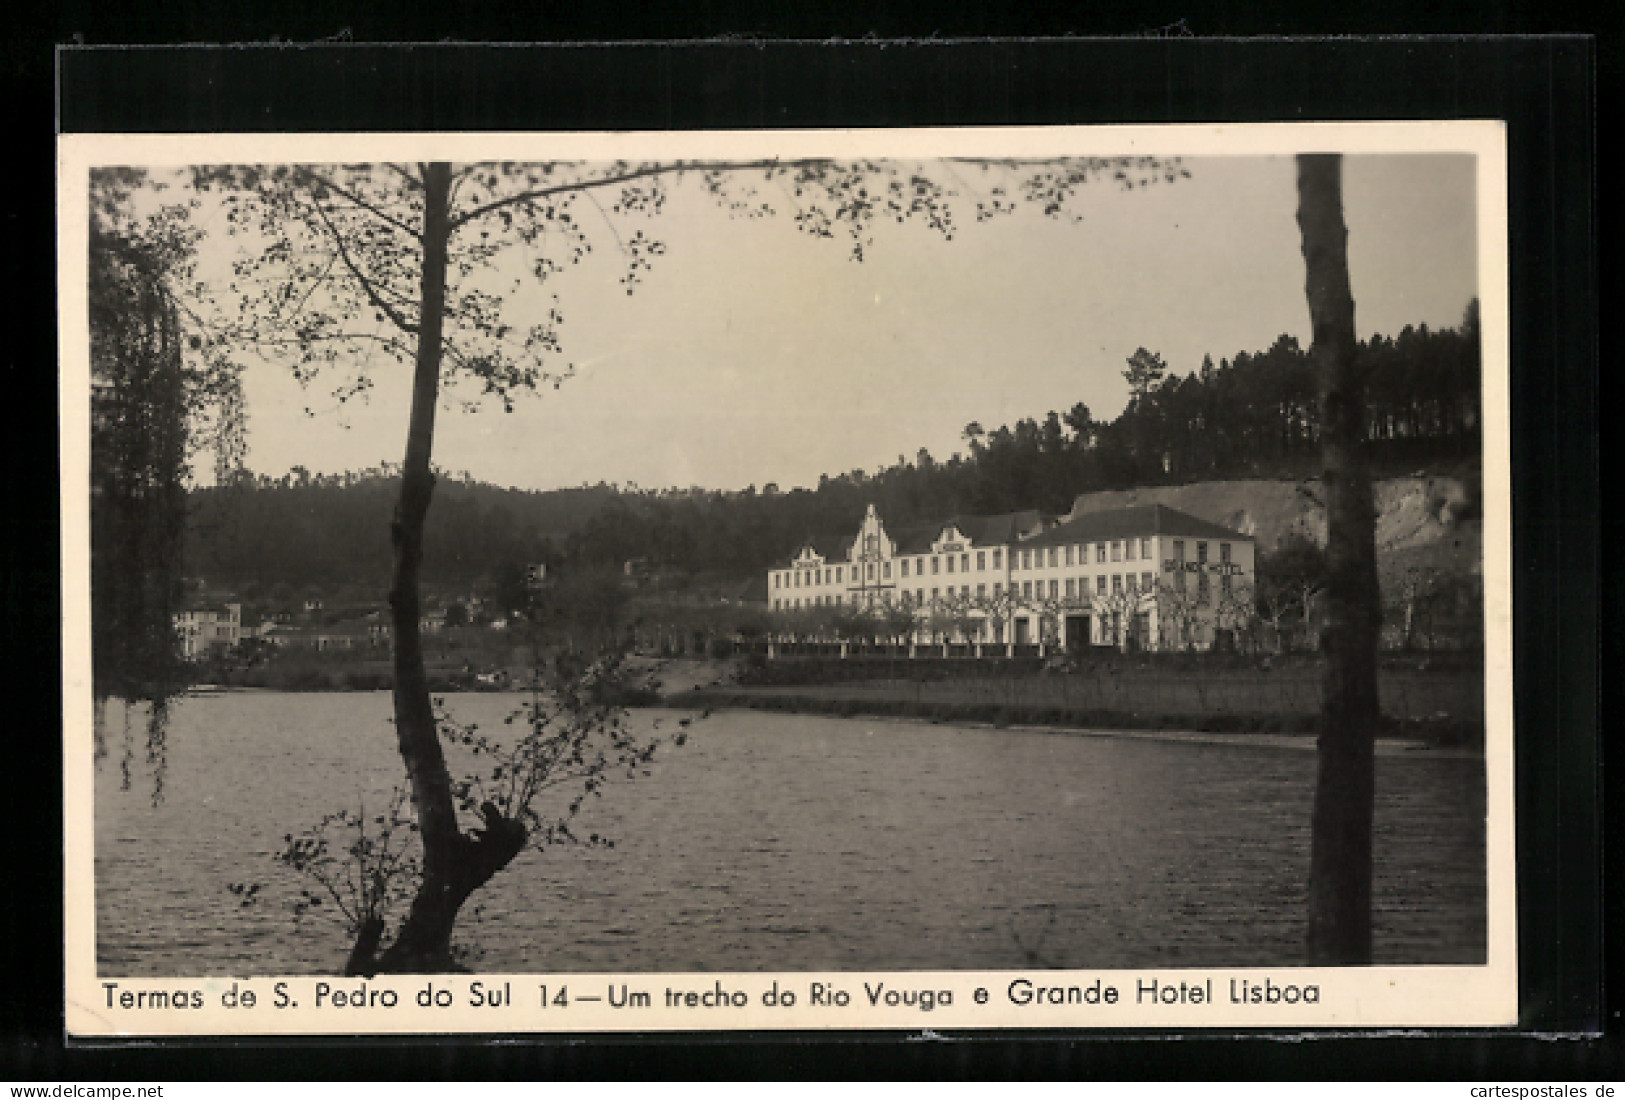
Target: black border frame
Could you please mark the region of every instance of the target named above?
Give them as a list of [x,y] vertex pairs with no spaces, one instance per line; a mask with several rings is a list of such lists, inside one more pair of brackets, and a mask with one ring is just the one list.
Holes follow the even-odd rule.
[[[1174,1045],[1144,1033],[975,1033],[934,1043],[897,1033],[529,1039],[511,1047],[464,1039],[277,1042],[240,1040],[63,1045],[47,1028],[14,1035],[13,1069],[168,1077],[239,1075],[505,1075],[539,1069],[564,1074],[834,1076],[858,1066],[910,1076],[1182,1076],[1195,1063],[1203,1076],[1304,1075],[1369,1076],[1386,1064],[1409,1077],[1448,1076],[1453,1066],[1517,1066],[1516,1075],[1617,1064],[1618,1048],[1576,1038],[1602,1029],[1601,761],[1598,719],[1599,566],[1595,42],[1574,38],[1238,40],[1179,38],[950,42],[730,42],[522,47],[328,45],[272,48],[66,48],[57,53],[59,132],[672,129],[1381,119],[1500,118],[1508,122],[1512,329],[1513,509],[1521,1022],[1507,1032],[1348,1042],[1333,1037],[1292,1045],[1199,1032]],[[60,1032],[60,939],[42,974]],[[1568,1044],[1527,1047],[1514,1036],[1569,1034]],[[60,864],[54,886],[39,889],[60,907]],[[60,801],[38,815],[60,821]],[[33,772],[60,777],[60,761]]]

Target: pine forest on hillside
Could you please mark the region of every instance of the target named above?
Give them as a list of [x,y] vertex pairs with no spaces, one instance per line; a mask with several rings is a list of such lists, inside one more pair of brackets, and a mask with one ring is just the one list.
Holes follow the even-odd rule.
[[[442,477],[426,531],[425,576],[433,584],[456,586],[499,581],[530,563],[615,568],[634,560],[692,575],[744,579],[765,569],[811,534],[847,531],[871,501],[890,522],[905,524],[965,513],[988,514],[1035,507],[1049,514],[1065,513],[1079,493],[1227,478],[1312,478],[1319,471],[1314,365],[1294,337],[1282,336],[1266,351],[1239,354],[1182,376],[1143,348],[1126,365],[1131,397],[1116,420],[1096,420],[1085,405],[988,430],[973,422],[963,431],[968,451],[940,461],[923,450],[873,474],[860,470],[822,477],[816,488],[623,490],[607,484],[541,492],[499,488],[465,478]],[[244,473],[225,485],[193,490],[188,525],[187,570],[215,586],[251,586],[265,595],[373,584],[387,574],[389,516],[397,494],[397,471],[388,465],[360,473],[314,474],[300,468],[278,479]],[[1457,329],[1406,328],[1395,338],[1375,336],[1359,347],[1368,378],[1372,459],[1379,472],[1475,468],[1480,446],[1478,316],[1475,300]]]

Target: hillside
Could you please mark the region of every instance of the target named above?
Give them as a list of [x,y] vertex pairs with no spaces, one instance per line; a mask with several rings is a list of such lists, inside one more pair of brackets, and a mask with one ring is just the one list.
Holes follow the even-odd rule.
[[[1472,476],[1414,475],[1380,480],[1374,485],[1377,514],[1376,541],[1380,568],[1387,569],[1417,564],[1456,574],[1481,573],[1482,527],[1477,479]],[[1259,480],[1213,481],[1097,492],[1080,495],[1073,504],[1074,514],[1142,504],[1159,503],[1255,536],[1261,551],[1271,551],[1291,536],[1306,537],[1323,546],[1325,539],[1325,521],[1318,480]]]

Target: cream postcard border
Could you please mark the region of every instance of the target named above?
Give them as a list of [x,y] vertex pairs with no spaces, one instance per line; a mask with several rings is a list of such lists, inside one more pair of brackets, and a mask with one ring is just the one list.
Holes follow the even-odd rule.
[[[61,135],[58,144],[58,235],[63,583],[65,1029],[74,1036],[649,1031],[738,1029],[961,1028],[1372,1028],[1511,1025],[1518,1020],[1511,588],[1509,330],[1505,127],[1496,120],[1420,122],[651,133]],[[1309,151],[1352,154],[1461,153],[1476,155],[1479,287],[1483,344],[1485,668],[1487,820],[1487,965],[1480,966],[1160,970],[729,974],[473,975],[361,979],[298,977],[123,979],[96,974],[89,556],[89,364],[87,304],[88,172],[93,166],[392,160],[737,158],[826,156],[833,158],[1024,157],[1066,155],[1289,155]],[[1236,982],[1318,988],[1319,1003],[1230,1006],[1226,994]],[[1118,1004],[1018,1004],[1022,983],[1120,991]],[[199,993],[203,1007],[129,1011],[109,1006],[108,980],[122,992]],[[563,984],[590,995],[650,993],[650,1008],[612,1008],[607,1000],[540,1007],[538,987]],[[934,1007],[871,1005],[864,985],[933,993]],[[728,1006],[665,1008],[665,989],[709,992],[726,991]],[[1147,982],[1183,988],[1174,1003],[1136,1003]],[[814,1004],[814,983],[849,994],[848,1006]],[[334,1006],[334,994],[362,989],[372,1007]],[[498,989],[509,995],[505,1009],[488,1005]],[[451,1006],[436,1005],[439,990],[450,993]],[[242,992],[253,991],[255,1007],[242,1006]]]

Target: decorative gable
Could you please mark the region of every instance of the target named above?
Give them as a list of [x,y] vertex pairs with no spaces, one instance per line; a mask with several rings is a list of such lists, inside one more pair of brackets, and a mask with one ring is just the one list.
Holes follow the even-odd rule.
[[895,543],[887,534],[883,524],[872,502],[868,508],[849,552],[849,560],[854,562],[891,560],[895,553]]

